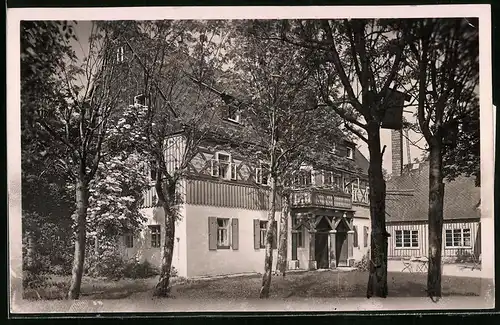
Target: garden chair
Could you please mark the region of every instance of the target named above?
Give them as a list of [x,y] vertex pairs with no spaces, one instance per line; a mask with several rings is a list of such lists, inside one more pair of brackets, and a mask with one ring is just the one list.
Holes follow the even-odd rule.
[[403,258],[402,261],[404,267],[403,268],[401,272],[405,272],[403,271],[407,270],[411,273],[413,273],[412,264],[411,258]]
[[481,255],[477,256],[475,255],[477,254],[472,254],[472,260],[473,266],[472,264],[471,270],[477,269],[480,270],[481,268]]

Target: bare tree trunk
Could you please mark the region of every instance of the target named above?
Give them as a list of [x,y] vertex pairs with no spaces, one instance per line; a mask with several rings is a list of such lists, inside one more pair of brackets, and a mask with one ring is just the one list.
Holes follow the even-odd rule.
[[276,180],[273,176],[271,187],[271,205],[268,217],[267,227],[266,231],[265,252],[264,273],[262,279],[262,286],[260,290],[260,298],[268,298],[270,289],[272,271],[273,251],[274,227],[276,204]]
[[429,208],[428,212],[429,228],[429,249],[428,253],[429,257],[429,262],[427,284],[427,292],[429,297],[441,297],[441,265],[443,216],[444,192],[444,187],[442,169],[442,148],[441,137],[434,137],[431,142],[430,146],[429,191]]
[[284,278],[286,272],[287,266],[287,257],[288,227],[288,223],[290,216],[290,194],[287,192],[282,192],[282,211],[280,219],[280,230],[278,250],[277,264],[277,268]]
[[87,184],[81,179],[77,181],[76,190],[76,206],[77,222],[73,265],[71,283],[68,295],[68,299],[79,299],[84,264],[86,240],[86,222],[88,203],[88,191]]
[[175,231],[175,223],[177,214],[176,201],[176,186],[174,182],[173,186],[171,183],[167,188],[167,200],[162,202],[162,207],[164,211],[165,219],[165,236],[163,248],[162,264],[160,274],[159,280],[155,288],[154,296],[167,297],[170,291],[169,286],[174,247]]
[[372,230],[371,231],[371,251],[367,296],[369,298],[373,296],[386,298],[388,293],[387,282],[387,239],[388,235],[385,225],[385,206],[386,186],[382,171],[382,155],[380,145],[380,129],[377,124],[373,123],[368,125],[368,142],[370,157],[369,174],[370,194],[370,213]]

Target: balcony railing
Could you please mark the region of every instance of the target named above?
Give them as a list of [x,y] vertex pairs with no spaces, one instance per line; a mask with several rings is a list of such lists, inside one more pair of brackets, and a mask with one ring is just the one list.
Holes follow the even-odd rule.
[[290,198],[292,207],[311,207],[334,208],[345,208],[350,209],[352,206],[351,195],[346,193],[315,189],[304,189],[292,192]]

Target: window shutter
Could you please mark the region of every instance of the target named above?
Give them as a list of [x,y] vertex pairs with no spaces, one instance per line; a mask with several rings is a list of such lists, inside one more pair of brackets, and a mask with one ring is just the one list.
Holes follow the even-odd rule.
[[208,220],[208,225],[209,245],[209,250],[216,250],[217,248],[217,218],[215,217],[209,217]]
[[253,220],[254,232],[254,249],[260,249],[260,220],[256,219]]
[[365,226],[364,229],[364,247],[367,247],[368,245],[367,246],[368,242],[368,227]]
[[232,230],[231,228],[232,240],[232,249],[234,250],[238,250],[239,248],[239,227],[238,220],[237,218],[233,218],[231,222]]
[[235,180],[237,179],[236,172],[236,162],[235,164],[234,162],[230,164],[231,170],[231,180]]
[[354,247],[358,247],[358,235],[357,226],[353,226],[354,234],[354,238],[353,245]]
[[218,177],[219,175],[218,161],[214,159],[212,159],[211,162],[211,175],[214,177]]
[[277,239],[278,235],[277,230],[277,221],[275,221],[277,220],[273,221],[273,230],[274,234],[273,236],[272,247],[273,249],[277,249]]

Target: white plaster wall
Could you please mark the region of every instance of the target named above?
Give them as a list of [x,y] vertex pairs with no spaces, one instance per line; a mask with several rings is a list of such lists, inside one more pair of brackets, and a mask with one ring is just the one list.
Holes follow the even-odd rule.
[[[148,226],[151,225],[161,225],[161,245],[163,246],[165,238],[165,219],[163,209],[159,207],[147,208],[142,210],[142,213],[146,216],[147,220],[145,221],[143,230],[138,234],[134,235],[134,248],[125,248],[124,238],[122,242],[125,258],[130,259],[134,258],[142,262],[146,260],[158,267],[160,267],[163,252],[161,247],[151,247],[151,241],[150,232]],[[172,263],[173,266],[177,269],[180,276],[186,276],[186,228],[184,207],[181,207],[180,211],[180,219],[176,223],[174,249]]]
[[[353,257],[355,261],[360,261],[363,257],[365,255],[369,252],[370,247],[371,225],[369,219],[353,218],[353,225],[357,227],[357,234],[358,238],[357,242],[359,247],[353,247]],[[364,235],[363,228],[368,226],[368,232],[367,247],[364,247]]]
[[[263,211],[194,205],[185,205],[187,250],[187,277],[200,276],[207,276],[255,272],[263,273],[264,268],[265,249],[254,249],[253,219],[267,220],[267,211]],[[239,247],[236,251],[231,248],[227,249],[209,250],[208,227],[208,217],[237,218],[239,225]],[[275,269],[277,256],[277,250],[273,250],[273,270]],[[279,230],[279,221],[280,213],[277,212],[275,218],[277,221]],[[230,232],[229,237],[231,242],[232,236]]]

